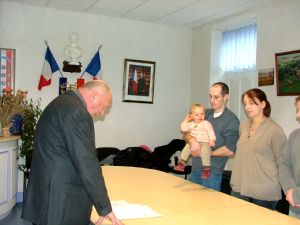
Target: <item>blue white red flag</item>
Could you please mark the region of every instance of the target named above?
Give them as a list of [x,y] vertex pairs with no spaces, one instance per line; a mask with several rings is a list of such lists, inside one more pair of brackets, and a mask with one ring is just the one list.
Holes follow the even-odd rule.
[[51,84],[51,80],[53,73],[54,73],[59,70],[58,64],[57,63],[49,47],[48,46],[46,51],[45,58],[45,59],[41,76],[39,82],[38,89],[41,90],[42,88]]
[[96,53],[87,67],[85,71],[86,72],[88,73],[95,78],[99,75],[100,78],[101,70],[101,64],[99,51],[98,49],[97,53]]

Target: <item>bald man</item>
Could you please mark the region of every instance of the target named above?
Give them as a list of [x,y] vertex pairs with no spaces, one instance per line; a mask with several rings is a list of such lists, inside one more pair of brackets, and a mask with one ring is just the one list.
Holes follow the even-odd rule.
[[21,217],[37,225],[88,225],[93,204],[101,217],[96,223],[100,225],[105,218],[110,219],[113,225],[122,225],[123,223],[116,218],[113,212],[98,160],[96,156],[95,137],[93,121],[93,117],[105,115],[111,105],[112,99],[112,94],[108,85],[104,81],[94,80],[87,83],[80,90],[69,91],[64,94],[57,97],[46,107],[41,116],[36,127],[33,155],[32,164]]

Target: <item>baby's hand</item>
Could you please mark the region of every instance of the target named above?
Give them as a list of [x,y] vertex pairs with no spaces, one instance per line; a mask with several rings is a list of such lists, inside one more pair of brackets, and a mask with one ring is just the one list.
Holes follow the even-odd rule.
[[192,120],[192,118],[191,114],[187,114],[185,117],[184,121],[187,122],[188,122]]

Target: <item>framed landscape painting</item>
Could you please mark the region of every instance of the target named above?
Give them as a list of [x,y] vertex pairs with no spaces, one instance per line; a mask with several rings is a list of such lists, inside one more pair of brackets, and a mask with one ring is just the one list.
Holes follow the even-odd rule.
[[153,105],[154,89],[155,67],[156,63],[151,61],[136,60],[130,59],[125,59],[124,64],[123,90],[123,102],[149,103]]
[[258,72],[258,86],[261,86],[274,85],[274,68],[269,68],[271,69],[260,69]]
[[294,50],[296,51],[292,51],[277,53],[275,53],[276,70],[277,88],[277,95],[280,96],[285,96],[300,95],[300,50]]

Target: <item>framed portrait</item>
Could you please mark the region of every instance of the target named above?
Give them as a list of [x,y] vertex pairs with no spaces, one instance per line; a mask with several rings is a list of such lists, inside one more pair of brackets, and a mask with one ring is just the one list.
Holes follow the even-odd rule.
[[155,70],[156,62],[129,59],[125,59],[124,64],[123,90],[123,102],[149,103],[153,105],[154,90],[154,86]]
[[15,49],[1,48],[0,49],[0,65],[1,71],[0,90],[0,95],[1,97],[3,93],[2,91],[3,89],[12,90],[15,92],[14,88],[15,86]]
[[294,50],[296,51],[292,51],[277,53],[275,53],[276,70],[277,88],[277,95],[280,96],[285,96],[300,95],[300,50]]

